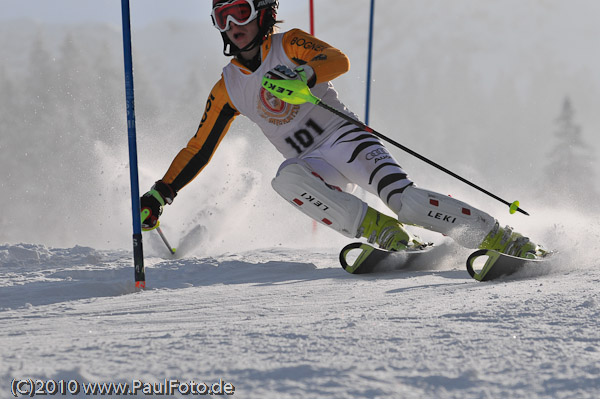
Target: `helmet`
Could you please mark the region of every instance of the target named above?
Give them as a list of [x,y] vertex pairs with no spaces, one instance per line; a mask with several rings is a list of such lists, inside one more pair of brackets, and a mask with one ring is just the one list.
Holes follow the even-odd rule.
[[[221,33],[224,45],[223,53],[227,56],[237,56],[240,52],[249,50],[259,45],[271,34],[276,21],[276,17],[278,6],[278,0],[213,0],[213,4],[211,16],[213,24]],[[258,19],[259,30],[257,36],[246,46],[242,49],[237,48],[227,37],[226,32],[229,28],[229,23],[233,21],[241,25],[247,24],[255,19]],[[228,5],[233,6],[228,8],[223,7]],[[219,10],[223,11],[220,15]],[[232,7],[236,5],[240,7]]]

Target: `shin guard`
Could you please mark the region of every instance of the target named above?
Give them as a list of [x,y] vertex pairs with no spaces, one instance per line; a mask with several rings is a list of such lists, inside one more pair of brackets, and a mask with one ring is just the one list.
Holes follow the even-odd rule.
[[312,172],[308,165],[300,160],[284,163],[272,181],[272,186],[275,191],[297,208],[313,219],[339,232],[347,237],[356,237],[358,229],[367,209],[367,204],[358,198],[325,183],[316,173]]
[[495,219],[490,215],[454,198],[412,186],[406,188],[401,197],[401,208],[398,214],[399,222],[420,226],[443,234],[452,238],[459,244],[468,248],[477,248],[496,223]]

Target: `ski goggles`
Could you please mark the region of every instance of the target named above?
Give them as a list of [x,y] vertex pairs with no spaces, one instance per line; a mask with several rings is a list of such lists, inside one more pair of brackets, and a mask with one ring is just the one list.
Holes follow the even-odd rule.
[[212,11],[211,16],[214,26],[221,32],[227,32],[230,28],[230,22],[233,22],[238,25],[246,25],[257,17],[258,13],[255,8],[253,0],[230,0],[217,6]]

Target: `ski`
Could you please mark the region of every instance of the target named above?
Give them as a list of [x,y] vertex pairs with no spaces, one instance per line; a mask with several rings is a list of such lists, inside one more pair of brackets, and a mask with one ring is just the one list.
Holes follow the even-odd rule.
[[[528,259],[505,254],[492,250],[482,249],[472,253],[468,258],[466,262],[466,268],[471,277],[479,281],[488,281],[511,275],[525,268],[533,268],[540,265],[548,259],[548,255],[542,258]],[[475,263],[479,258],[484,258],[487,257],[481,269],[477,271]]]
[[[354,274],[363,274],[396,270],[410,269],[414,262],[417,258],[433,249],[433,243],[425,244],[418,248],[399,251],[389,251],[377,248],[369,244],[365,243],[356,242],[347,245],[340,251],[339,260],[344,270],[349,273]],[[354,251],[356,253],[352,256],[357,255],[354,261],[350,261],[349,254]]]

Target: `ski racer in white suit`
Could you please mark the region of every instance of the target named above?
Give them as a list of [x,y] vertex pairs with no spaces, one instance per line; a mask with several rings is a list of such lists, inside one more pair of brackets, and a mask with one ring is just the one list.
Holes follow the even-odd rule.
[[[341,51],[298,29],[275,34],[278,0],[213,0],[212,19],[224,42],[224,54],[233,57],[223,70],[222,78],[215,84],[209,96],[201,122],[195,135],[177,155],[165,175],[141,199],[141,207],[151,213],[143,222],[143,228],[155,227],[165,204],[171,204],[178,192],[199,174],[211,158],[235,117],[241,114],[255,122],[285,159],[272,182],[273,188],[285,199],[312,218],[349,237],[363,237],[387,250],[399,250],[422,245],[420,239],[406,231],[402,223],[418,226],[445,234],[466,247],[495,249],[518,256],[531,257],[539,254],[541,249],[527,238],[507,228],[502,228],[492,216],[456,199],[417,187],[377,137],[312,104],[292,105],[278,99],[261,86],[264,75],[282,79],[301,79],[326,103],[356,118],[339,100],[331,81],[349,69],[349,61]],[[392,217],[377,211],[351,193],[357,185],[379,197],[398,217]]]

